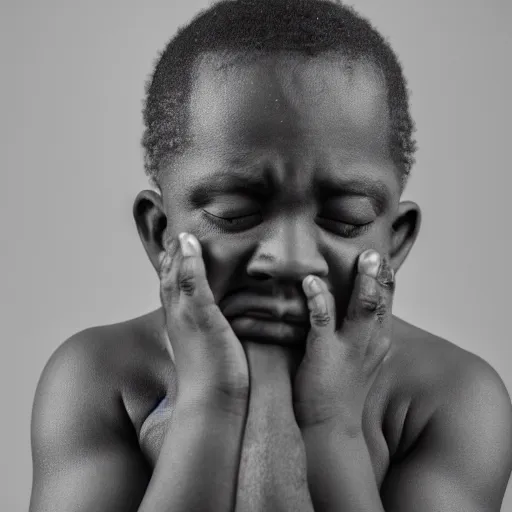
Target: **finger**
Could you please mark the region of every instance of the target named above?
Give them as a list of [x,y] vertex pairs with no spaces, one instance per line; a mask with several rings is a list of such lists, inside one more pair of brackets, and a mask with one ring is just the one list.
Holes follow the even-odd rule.
[[395,272],[389,262],[388,258],[383,257],[381,263],[377,277],[377,281],[381,296],[380,306],[377,310],[377,323],[379,327],[379,332],[375,343],[370,343],[367,350],[367,354],[371,355],[370,359],[372,359],[378,362],[390,350],[392,335],[392,310],[395,286]]
[[178,278],[178,285],[180,292],[180,309],[184,317],[194,326],[204,330],[215,332],[230,330],[229,323],[222,314],[216,303],[207,279],[200,243],[192,234],[181,233],[179,237],[182,256]]
[[203,261],[201,247],[196,237],[190,234],[184,233],[180,233],[179,238],[180,246],[183,257],[179,270],[178,281],[179,288],[182,294],[192,298],[196,304],[207,303],[215,302],[206,277],[206,273]]
[[358,340],[356,349],[365,351],[376,327],[387,327],[391,317],[391,311],[394,282],[394,273],[386,258],[381,258],[377,251],[369,250],[364,252],[359,256],[357,272],[354,284],[354,288],[349,303],[346,316],[341,329],[341,335],[347,339]]
[[306,352],[309,356],[313,356],[320,351],[326,350],[329,343],[333,338],[336,320],[335,302],[333,297],[323,280],[315,276],[310,275],[303,280],[302,286],[307,299],[310,321],[311,326],[306,345]]
[[169,245],[167,250],[160,255],[160,267],[159,271],[160,283],[160,292],[162,304],[167,308],[172,304],[176,302],[176,296],[177,292],[176,279],[180,256],[179,245],[177,240],[172,240]]
[[176,248],[177,244],[177,239],[169,239],[163,242],[163,246],[158,256],[158,264],[159,262],[158,274],[159,276],[162,269],[163,264],[166,259],[167,254],[172,256]]

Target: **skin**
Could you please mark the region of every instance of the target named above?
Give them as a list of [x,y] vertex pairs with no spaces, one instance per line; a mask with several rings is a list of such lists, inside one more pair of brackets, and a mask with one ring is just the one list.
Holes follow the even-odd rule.
[[[191,146],[160,178],[162,193],[141,191],[133,207],[140,236],[152,265],[160,274],[163,257],[180,232],[193,233],[199,240],[212,299],[227,312],[229,294],[256,293],[296,300],[310,316],[310,329],[300,334],[284,327],[277,336],[267,322],[244,318],[230,322],[247,358],[250,393],[243,424],[228,422],[237,462],[236,510],[381,510],[426,512],[434,510],[499,511],[512,466],[512,415],[510,399],[497,372],[479,358],[392,315],[392,288],[385,279],[358,272],[358,257],[372,248],[397,275],[419,232],[420,212],[417,204],[401,200],[400,176],[390,157],[388,145],[389,125],[385,91],[380,76],[370,64],[361,62],[347,68],[345,61],[326,57],[309,60],[275,55],[246,66],[218,69],[223,62],[211,54],[198,63],[190,111]],[[179,401],[176,353],[171,356],[163,308],[120,324],[89,329],[62,343],[47,364],[37,389],[32,424],[34,475],[30,512],[82,510],[138,510],[154,473],[180,476],[179,468],[166,467],[166,461],[181,443],[173,440],[171,412]],[[246,182],[264,176],[271,182],[265,190],[250,192]],[[304,281],[309,274],[320,278],[321,292],[309,294]],[[328,315],[312,315],[319,304],[312,296],[324,296]],[[245,181],[244,190],[232,190],[235,174]],[[234,475],[232,462],[226,462],[226,474]],[[198,428],[198,439],[210,430]],[[154,412],[163,396],[167,400]]]

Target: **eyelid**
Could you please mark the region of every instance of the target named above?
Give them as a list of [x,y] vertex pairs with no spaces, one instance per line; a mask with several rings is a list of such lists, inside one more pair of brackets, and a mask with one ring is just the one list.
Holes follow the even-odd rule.
[[236,232],[248,230],[260,224],[259,213],[252,213],[247,215],[232,217],[223,217],[215,215],[204,209],[202,211],[208,221],[218,229],[224,232]]
[[317,217],[327,219],[338,222],[343,223],[355,225],[361,225],[369,223],[375,221],[378,216],[373,209],[370,211],[357,212],[351,211],[339,211],[328,209],[326,209],[318,213]]
[[216,215],[210,212],[203,208],[203,212],[210,216],[223,220],[239,219],[241,218],[250,217],[258,214],[258,212],[243,214],[245,215],[222,216]]
[[[327,223],[331,223],[331,229],[324,226],[319,226],[324,228],[338,236],[346,238],[354,238],[361,235],[367,231],[374,224],[374,220],[367,222],[363,224],[353,224],[345,222],[335,220],[324,217],[318,217]],[[344,232],[341,231],[345,228]]]
[[372,218],[372,220],[359,223],[350,222],[337,219],[333,218],[323,215],[319,215],[318,218],[326,221],[333,222],[339,224],[353,226],[360,227],[365,226],[371,224],[376,220]]

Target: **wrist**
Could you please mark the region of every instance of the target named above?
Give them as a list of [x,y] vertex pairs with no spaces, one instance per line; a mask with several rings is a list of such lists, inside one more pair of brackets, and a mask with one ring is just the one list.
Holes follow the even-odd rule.
[[307,460],[308,474],[308,483],[315,510],[321,510],[326,512],[344,510],[383,511],[380,499],[378,486],[376,481],[369,450],[362,429],[347,429],[341,425],[323,424],[308,429],[303,433]]
[[362,424],[362,417],[352,418],[344,416],[330,416],[319,421],[304,421],[298,422],[299,427],[305,440],[308,438],[329,437],[327,438],[336,437],[345,440],[364,440],[364,436]]
[[185,388],[181,391],[178,391],[176,402],[175,411],[185,417],[193,416],[204,417],[231,417],[235,419],[245,420],[247,412],[249,400],[249,391],[244,388],[239,390],[218,388],[209,387],[206,391],[194,389],[193,387]]
[[348,447],[360,447],[362,442],[366,447],[366,442],[363,431],[362,422],[344,422],[339,418],[333,418],[333,419],[319,423],[299,426],[306,448],[317,449],[322,446],[327,446],[340,445]]

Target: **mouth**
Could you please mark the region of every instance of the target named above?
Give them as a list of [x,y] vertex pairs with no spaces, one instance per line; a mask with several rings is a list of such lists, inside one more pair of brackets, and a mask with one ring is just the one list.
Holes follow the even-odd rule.
[[304,344],[310,327],[309,316],[305,301],[286,301],[280,300],[275,297],[239,293],[229,297],[225,302],[220,304],[223,313],[230,323],[235,333],[241,341],[248,340],[272,344],[289,345]]
[[247,314],[234,317],[230,321],[231,326],[240,341],[253,341],[264,344],[273,344],[290,346],[301,345],[305,344],[309,328],[308,326],[281,321],[277,321],[269,318],[265,319]]
[[309,324],[309,314],[305,300],[283,300],[277,297],[268,296],[243,293],[238,293],[235,295],[231,295],[225,300],[220,302],[220,307],[227,319],[228,318],[244,315],[259,318],[300,325]]

